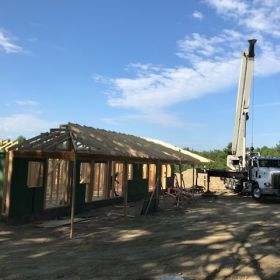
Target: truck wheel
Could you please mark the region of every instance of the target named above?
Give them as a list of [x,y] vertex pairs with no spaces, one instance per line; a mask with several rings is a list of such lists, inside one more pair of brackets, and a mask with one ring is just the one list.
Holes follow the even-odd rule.
[[257,186],[253,186],[252,195],[252,196],[255,200],[260,201],[262,197],[261,189]]

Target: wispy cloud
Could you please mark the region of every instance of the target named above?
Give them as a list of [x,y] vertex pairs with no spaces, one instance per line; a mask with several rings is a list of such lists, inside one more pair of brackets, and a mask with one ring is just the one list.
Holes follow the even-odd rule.
[[21,106],[37,106],[38,104],[39,103],[33,100],[17,100],[16,103],[17,104]]
[[244,48],[244,43],[243,36],[240,32],[230,29],[226,29],[221,31],[219,35],[208,37],[204,34],[194,33],[191,35],[186,36],[183,40],[178,40],[178,50],[177,55],[182,58],[186,59],[191,62],[195,63],[198,61],[206,60],[217,61],[225,60],[225,58],[240,57],[240,49]]
[[249,1],[239,0],[205,0],[205,2],[212,7],[216,9],[217,12],[227,18],[233,19],[241,26],[253,31],[258,31],[273,35],[274,36],[280,37],[279,24],[280,26],[280,0],[268,0],[264,1],[260,0],[253,0]]
[[[162,110],[178,102],[191,100],[202,96],[219,92],[228,87],[237,83],[240,64],[240,50],[248,48],[243,35],[237,31],[231,30],[223,30],[220,35],[209,37],[195,33],[178,42],[179,51],[178,55],[186,60],[191,66],[172,67],[168,68],[149,64],[145,65],[139,63],[129,66],[134,70],[135,78],[119,78],[111,79],[111,88],[108,95],[108,104],[113,107],[132,108],[142,112],[150,112],[156,108]],[[260,51],[256,64],[256,75],[263,76],[280,72],[280,48],[269,43],[262,41]]]
[[139,111],[146,112],[154,110],[154,108],[162,109],[168,107],[173,104],[183,101],[191,100],[222,89],[235,81],[238,74],[238,60],[233,60],[229,62],[221,62],[201,61],[196,63],[194,68],[185,67],[161,68],[159,72],[148,69],[145,74],[140,73],[134,78],[116,78],[113,82],[114,91],[109,97],[108,104],[113,107],[133,108]]
[[244,1],[240,0],[205,0],[205,2],[216,8],[217,12],[223,14],[227,14],[228,16],[232,16],[236,17],[239,16],[243,16],[247,11],[249,7],[248,6]]
[[15,40],[15,39],[11,37],[4,31],[0,29],[0,50],[1,50],[9,54],[12,53],[19,53],[23,52],[23,48],[18,45],[14,42]]
[[49,121],[39,117],[39,116],[31,114],[15,114],[8,116],[4,117],[0,117],[0,138],[6,139],[7,138],[14,139],[21,135],[26,137],[30,137],[39,134],[39,133],[48,131],[52,127],[57,127],[60,122]]
[[[159,65],[136,63],[128,64],[127,70],[131,72],[125,77],[118,77],[107,79],[107,89],[106,93],[108,105],[118,108],[132,109],[138,114],[143,116],[143,120],[153,122],[156,117],[151,112],[165,115],[169,107],[179,102],[192,100],[211,94],[221,93],[229,87],[237,84],[240,65],[240,52],[248,48],[247,40],[256,36],[258,40],[257,57],[255,65],[255,76],[266,76],[280,72],[280,44],[267,40],[268,36],[276,36],[275,30],[270,32],[268,28],[268,22],[264,28],[250,27],[248,20],[254,14],[253,20],[257,20],[257,14],[267,16],[268,11],[278,10],[277,5],[280,1],[265,1],[265,5],[259,0],[253,0],[253,9],[249,9],[247,1],[227,0],[205,0],[210,6],[215,8],[217,12],[227,19],[233,20],[234,25],[245,23],[243,29],[239,30],[234,28],[221,30],[214,37],[199,33],[190,34],[177,42],[178,47],[177,56],[182,58],[182,66],[166,67]],[[278,18],[273,11],[274,17],[268,20],[272,27],[278,23]],[[97,78],[104,82],[105,77]]]
[[280,102],[272,102],[270,103],[258,104],[254,105],[254,108],[258,108],[271,107],[276,107],[280,106]]
[[203,13],[202,13],[198,11],[194,11],[192,15],[193,17],[199,20],[202,20],[204,17]]
[[192,123],[188,122],[182,118],[179,114],[173,112],[169,112],[160,110],[161,111],[156,111],[144,113],[136,113],[123,115],[116,117],[107,117],[102,119],[103,122],[107,124],[116,126],[121,125],[125,123],[139,121],[143,123],[150,123],[161,126],[162,127],[170,128],[171,127],[175,128],[192,127],[203,127],[203,124],[199,123]]

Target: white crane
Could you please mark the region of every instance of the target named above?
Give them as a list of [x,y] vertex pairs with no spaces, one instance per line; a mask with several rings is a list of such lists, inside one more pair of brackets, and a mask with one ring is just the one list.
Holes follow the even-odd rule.
[[233,137],[232,144],[232,154],[227,157],[227,165],[230,171],[226,173],[226,186],[239,192],[251,193],[254,198],[258,200],[264,196],[271,195],[280,197],[280,158],[262,157],[257,153],[253,153],[253,150],[246,154],[246,124],[249,117],[248,115],[252,80],[255,52],[256,39],[252,39],[247,41],[249,42],[249,48],[248,53],[242,51],[241,66],[238,89]]
[[234,130],[232,142],[232,154],[228,156],[227,161],[227,165],[230,169],[235,171],[240,170],[244,170],[246,166],[246,123],[249,117],[248,114],[250,98],[251,87],[253,72],[255,52],[254,50],[255,48],[256,39],[248,40],[249,44],[249,49],[247,54],[244,50],[241,54],[241,65],[239,81],[236,108]]

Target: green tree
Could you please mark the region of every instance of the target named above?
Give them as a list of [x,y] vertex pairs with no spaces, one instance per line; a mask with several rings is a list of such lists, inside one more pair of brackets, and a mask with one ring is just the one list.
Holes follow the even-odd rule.
[[18,136],[16,140],[17,140],[19,144],[22,144],[25,140],[26,142],[26,138],[24,136],[20,135],[21,136]]

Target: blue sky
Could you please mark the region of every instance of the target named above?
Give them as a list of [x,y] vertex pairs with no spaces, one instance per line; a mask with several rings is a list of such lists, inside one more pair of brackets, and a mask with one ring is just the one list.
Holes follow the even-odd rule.
[[1,0],[0,5],[0,94],[2,102],[0,114],[0,138],[14,138],[20,135],[31,137],[63,123],[72,122],[140,136],[159,139],[179,146],[202,150],[223,148],[231,141],[240,64],[240,52],[248,48],[247,39],[257,38],[256,56],[248,132],[248,146],[252,141],[252,131],[255,146],[273,146],[280,141],[279,119],[280,97],[279,91],[280,61],[280,0],[274,0],[187,0],[92,0],[7,1]]

